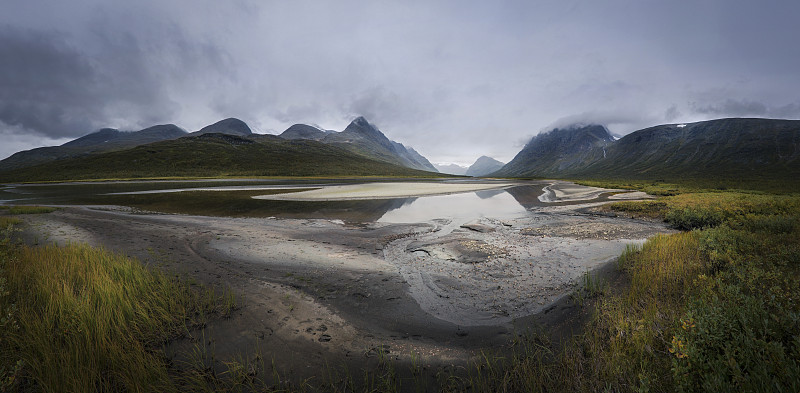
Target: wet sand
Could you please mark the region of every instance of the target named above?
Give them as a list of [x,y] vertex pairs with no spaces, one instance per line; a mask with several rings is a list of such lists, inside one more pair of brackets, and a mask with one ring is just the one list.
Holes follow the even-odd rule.
[[405,182],[383,183],[378,182],[348,185],[323,186],[318,189],[287,194],[275,194],[252,197],[258,199],[301,201],[324,201],[403,198],[439,195],[504,188],[511,185],[510,183],[464,182]]
[[[547,310],[574,290],[581,275],[616,258],[628,244],[637,244],[657,233],[671,232],[663,224],[586,214],[583,209],[595,205],[590,199],[586,204],[540,206],[513,218],[474,217],[468,220],[433,218],[425,222],[409,224],[375,222],[353,225],[318,219],[237,218],[148,214],[117,207],[70,207],[50,214],[26,217],[28,242],[50,243],[85,242],[136,256],[149,265],[158,266],[218,288],[229,288],[238,295],[242,307],[230,319],[213,321],[202,334],[218,361],[259,357],[276,360],[276,368],[287,377],[301,379],[316,376],[328,365],[344,364],[353,369],[371,367],[379,351],[400,362],[415,358],[427,365],[463,364],[484,349],[504,347],[520,328],[520,321],[532,325]],[[563,182],[554,182],[547,187],[563,201],[601,195],[600,190],[588,190]],[[197,343],[186,339],[173,345],[176,354]],[[490,183],[486,188],[497,188],[505,185]]]

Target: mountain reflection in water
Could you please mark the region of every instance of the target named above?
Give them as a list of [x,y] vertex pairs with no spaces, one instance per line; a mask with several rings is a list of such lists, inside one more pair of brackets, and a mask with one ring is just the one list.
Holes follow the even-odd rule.
[[[583,203],[588,201],[553,203],[540,202],[538,198],[547,182],[540,181],[499,189],[412,198],[379,199],[336,201],[293,201],[257,200],[249,197],[261,193],[251,189],[260,185],[270,188],[281,187],[317,187],[347,183],[340,180],[333,182],[285,181],[240,181],[78,183],[38,185],[14,185],[0,189],[0,199],[11,204],[90,205],[120,205],[161,212],[202,215],[245,217],[269,217],[341,220],[351,224],[372,222],[401,223],[422,222],[439,218],[455,220],[464,220],[488,217],[503,219],[523,215],[528,210],[543,206]],[[169,192],[197,190],[210,186],[219,191],[208,191],[202,194],[187,192]],[[608,200],[607,194],[590,202]],[[152,192],[161,190],[161,194]]]

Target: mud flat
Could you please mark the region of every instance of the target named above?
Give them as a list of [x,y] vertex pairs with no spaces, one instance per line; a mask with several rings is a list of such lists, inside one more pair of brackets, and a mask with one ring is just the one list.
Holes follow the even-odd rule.
[[[414,357],[427,365],[462,364],[486,348],[498,348],[508,343],[519,327],[520,319],[534,324],[538,315],[574,290],[580,275],[615,259],[629,244],[638,244],[654,234],[672,231],[658,223],[583,214],[583,208],[598,204],[590,199],[606,192],[561,182],[544,184],[562,201],[589,198],[585,204],[542,206],[504,217],[436,217],[417,223],[367,222],[356,225],[321,219],[236,218],[132,213],[131,209],[116,207],[71,207],[46,215],[24,217],[29,224],[26,237],[32,243],[81,241],[119,251],[209,285],[234,290],[243,306],[232,318],[211,323],[203,334],[205,344],[213,348],[218,361],[258,356],[275,359],[279,371],[289,378],[308,378],[319,374],[328,364],[344,364],[357,368],[373,365],[378,352],[404,362]],[[391,196],[402,190],[419,195],[458,192],[464,184],[422,185],[395,183],[391,188],[373,184],[350,188],[349,194],[330,189],[322,193],[309,192],[313,198]],[[469,191],[504,188],[509,183],[486,183],[479,187],[468,183]],[[174,343],[176,353],[192,342]]]

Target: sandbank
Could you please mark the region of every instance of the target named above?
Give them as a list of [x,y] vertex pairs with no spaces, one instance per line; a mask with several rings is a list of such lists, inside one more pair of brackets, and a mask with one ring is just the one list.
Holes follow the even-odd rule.
[[394,182],[392,183],[370,183],[347,185],[325,186],[317,189],[286,194],[256,196],[252,198],[259,199],[297,201],[329,201],[371,199],[388,199],[450,194],[503,188],[513,185],[513,183],[483,183],[467,182],[463,183],[437,182]]

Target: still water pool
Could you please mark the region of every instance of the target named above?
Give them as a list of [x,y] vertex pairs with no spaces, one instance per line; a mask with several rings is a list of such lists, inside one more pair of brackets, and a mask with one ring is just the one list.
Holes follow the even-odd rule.
[[548,205],[538,199],[548,182],[539,181],[519,182],[515,186],[492,190],[423,197],[340,201],[297,201],[255,200],[252,196],[334,185],[359,183],[359,180],[285,180],[245,180],[164,181],[47,184],[43,185],[7,185],[0,189],[0,204],[78,205],[112,205],[127,206],[147,211],[199,215],[249,217],[273,217],[338,219],[349,223],[376,222],[404,223],[425,221],[438,218],[459,219],[487,217],[510,218],[525,214],[531,208]]

